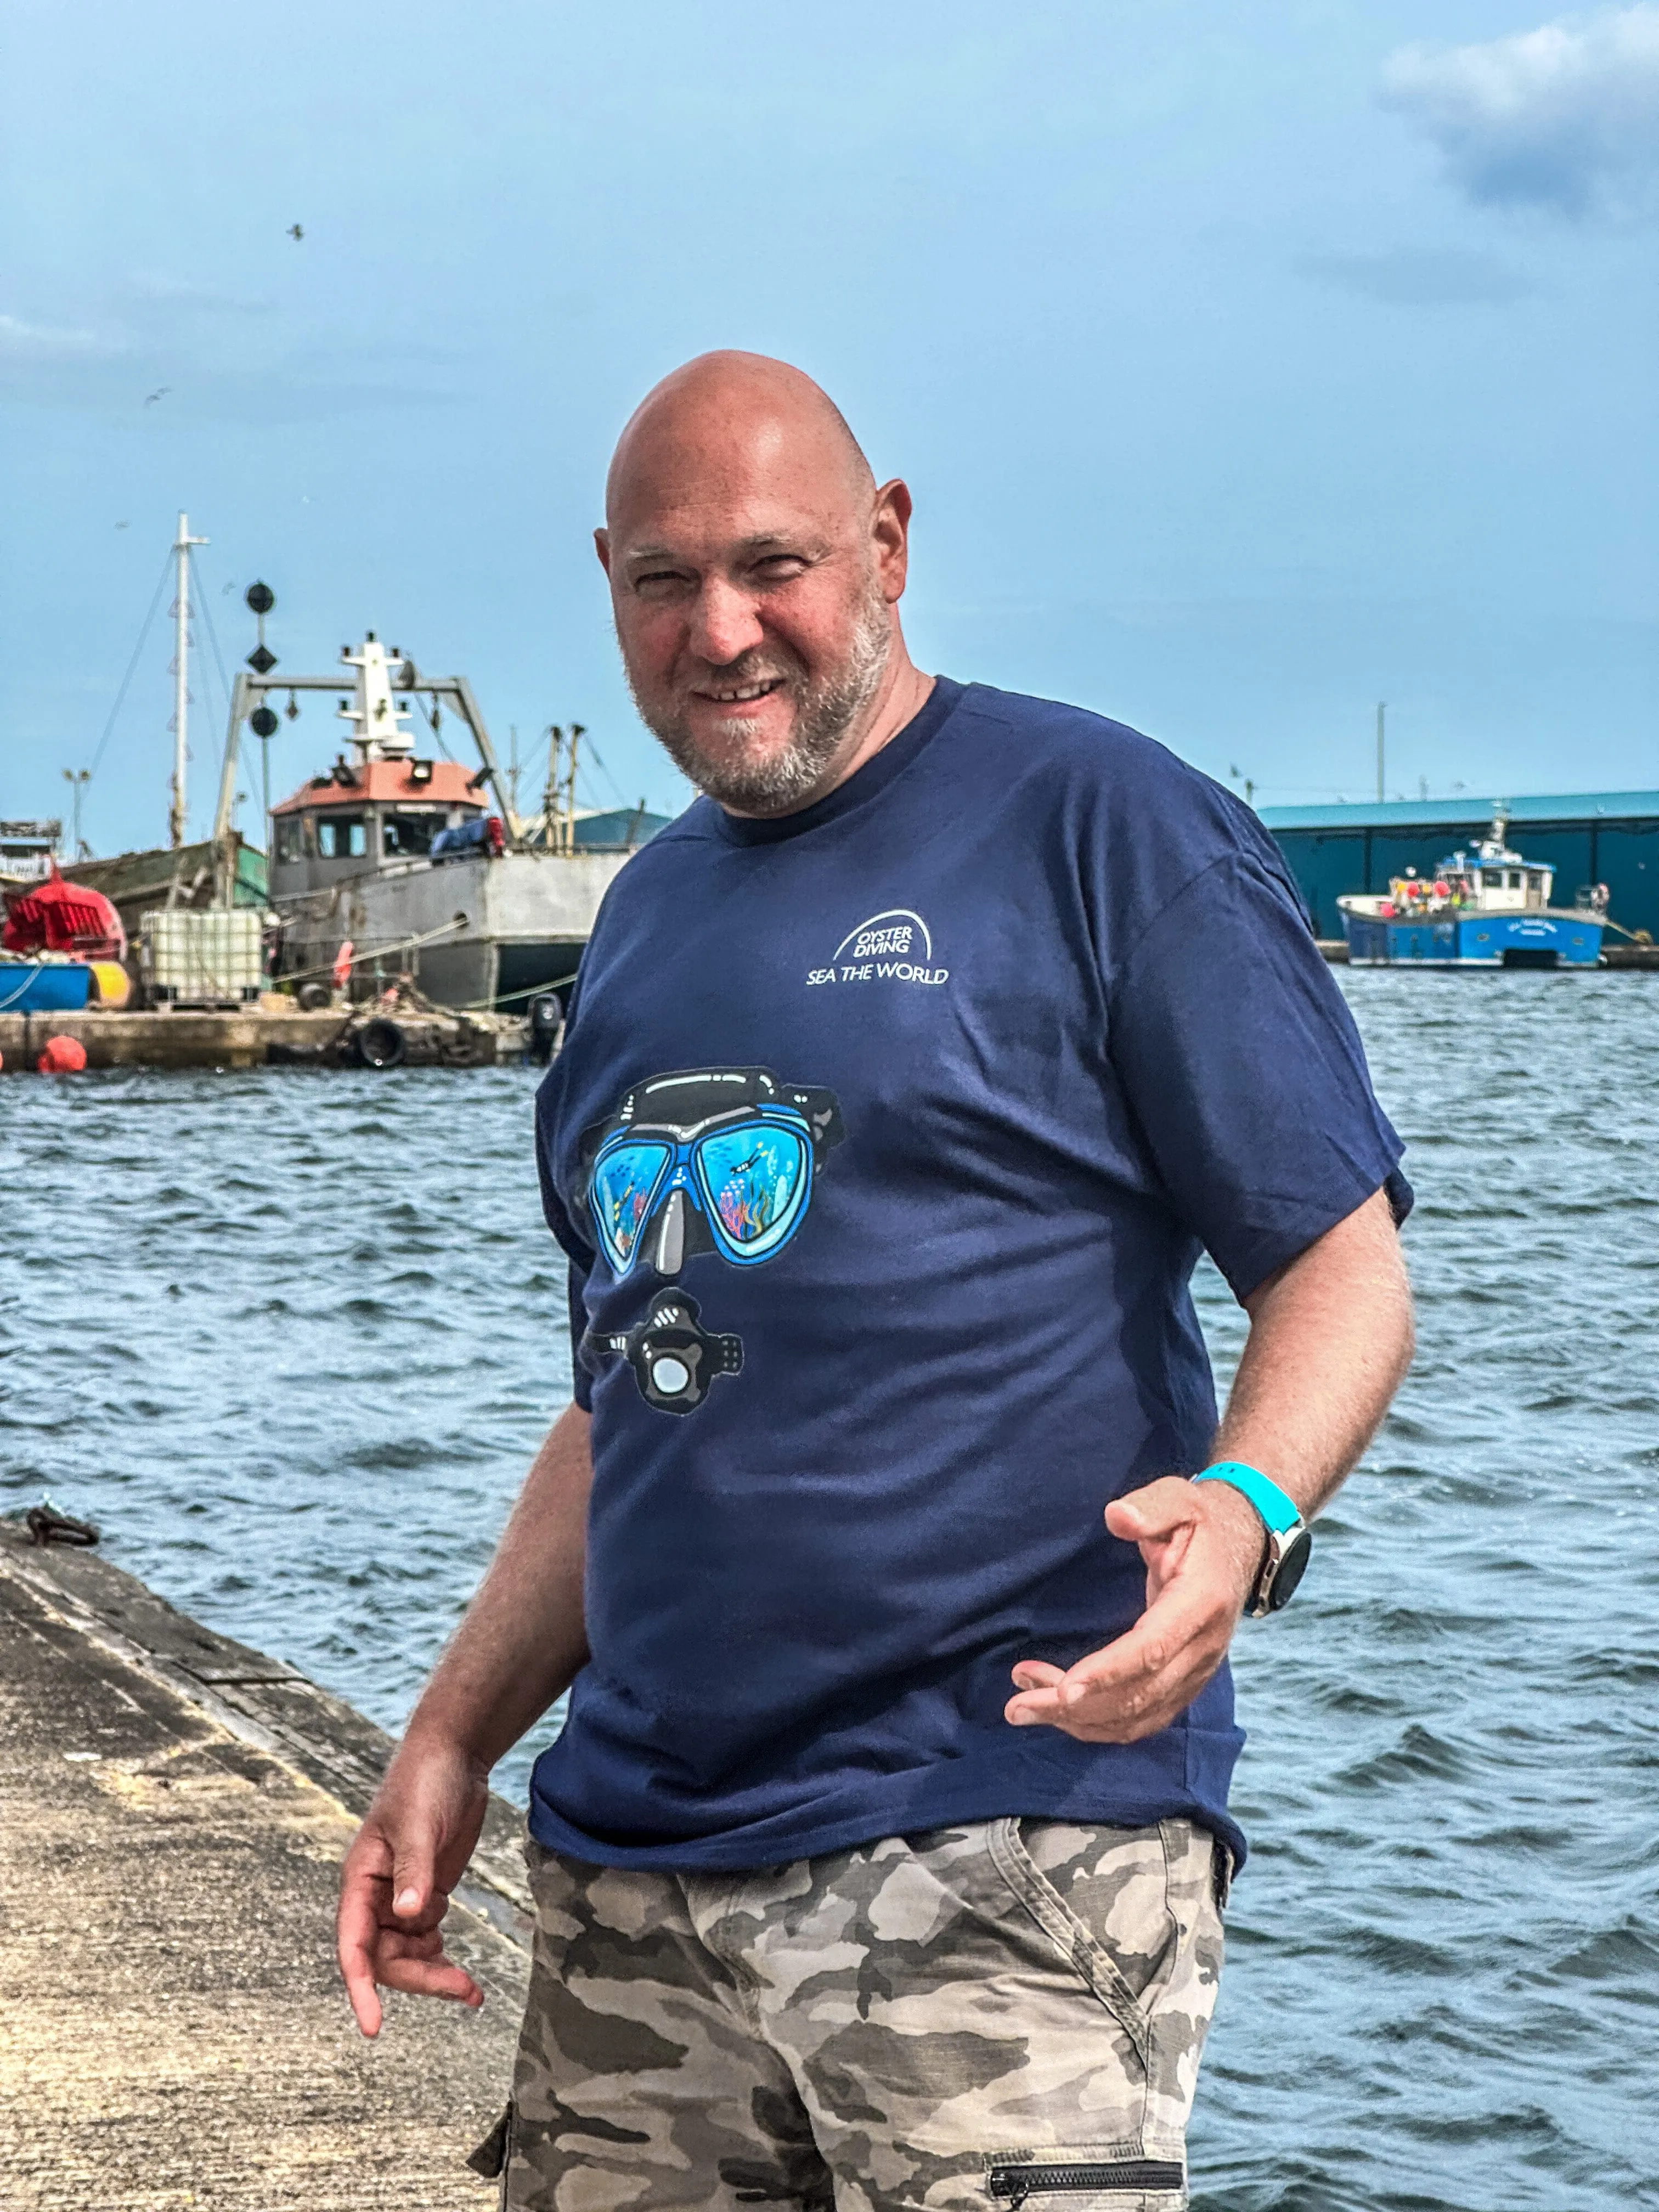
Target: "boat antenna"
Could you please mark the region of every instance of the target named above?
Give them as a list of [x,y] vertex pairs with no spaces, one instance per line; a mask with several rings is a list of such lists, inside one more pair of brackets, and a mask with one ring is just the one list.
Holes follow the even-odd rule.
[[177,561],[173,673],[175,678],[174,735],[174,760],[169,818],[169,841],[172,849],[178,850],[185,843],[187,830],[186,777],[187,774],[188,668],[190,603],[190,557],[191,547],[210,542],[205,538],[191,536],[185,513],[179,511],[178,533],[173,550]]

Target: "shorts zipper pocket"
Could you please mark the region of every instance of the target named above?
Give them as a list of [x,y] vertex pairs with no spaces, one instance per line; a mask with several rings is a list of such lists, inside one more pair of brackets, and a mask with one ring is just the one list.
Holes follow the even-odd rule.
[[1184,2184],[1184,2171],[1178,2161],[1140,2160],[1101,2163],[1030,2164],[1000,2164],[991,2168],[988,2185],[993,2197],[1009,2200],[1012,2212],[1018,2212],[1028,2197],[1037,2193],[1099,2191],[1137,2192],[1179,2191]]

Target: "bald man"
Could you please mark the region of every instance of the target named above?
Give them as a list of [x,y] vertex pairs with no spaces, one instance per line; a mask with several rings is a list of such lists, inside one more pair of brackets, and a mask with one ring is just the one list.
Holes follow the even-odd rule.
[[[1308,1525],[1363,1450],[1410,1357],[1411,1314],[1395,1226],[1410,1201],[1358,1041],[1271,840],[1232,796],[1131,730],[1076,709],[922,674],[900,628],[912,500],[900,480],[878,485],[839,411],[799,370],[745,354],[693,361],[647,397],[618,443],[597,544],[639,713],[704,797],[631,862],[604,902],[538,1108],[547,1218],[569,1261],[575,1393],[532,1470],[487,1577],[419,1705],[343,1875],[340,1957],[363,2032],[379,2029],[378,1984],[477,2004],[482,1992],[442,1952],[441,1920],[478,1835],[490,1767],[568,1689],[568,1721],[534,1769],[527,1851],[540,1928],[511,2106],[487,2159],[518,2212],[654,2212],[665,2207],[1176,2209],[1186,2203],[1186,2125],[1221,1966],[1221,1905],[1245,1844],[1226,1804],[1239,1743],[1224,1655],[1240,1617],[1282,1607],[1308,1564]],[[1188,1282],[1207,1249],[1249,1316],[1249,1340],[1220,1426]]]

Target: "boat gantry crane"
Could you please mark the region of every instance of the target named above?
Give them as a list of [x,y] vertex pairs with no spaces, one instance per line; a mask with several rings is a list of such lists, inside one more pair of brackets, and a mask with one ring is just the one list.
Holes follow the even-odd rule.
[[231,903],[234,860],[232,829],[241,732],[246,723],[261,738],[275,734],[278,719],[268,702],[272,693],[339,693],[349,682],[354,696],[340,700],[339,716],[351,726],[351,741],[367,759],[410,754],[414,747],[400,726],[410,711],[398,701],[430,701],[428,718],[435,734],[442,708],[447,707],[470,732],[480,764],[473,787],[489,786],[508,840],[513,841],[514,821],[499,763],[476,697],[465,677],[426,675],[395,647],[387,651],[371,630],[359,648],[343,646],[339,659],[352,674],[276,675],[277,660],[264,642],[264,617],[276,603],[268,586],[255,584],[245,597],[259,620],[259,641],[234,679],[214,830],[216,903]]

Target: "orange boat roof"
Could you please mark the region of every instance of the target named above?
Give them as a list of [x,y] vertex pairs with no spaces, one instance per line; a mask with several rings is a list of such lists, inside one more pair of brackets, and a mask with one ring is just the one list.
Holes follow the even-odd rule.
[[[360,807],[366,804],[423,803],[448,805],[462,805],[483,812],[489,803],[483,785],[472,788],[473,772],[459,763],[444,760],[418,761],[405,757],[362,761],[350,766],[351,782],[343,784],[332,770],[310,779],[299,791],[271,809],[274,816],[325,807]],[[417,768],[423,773],[417,781],[410,772]]]

